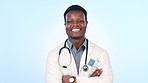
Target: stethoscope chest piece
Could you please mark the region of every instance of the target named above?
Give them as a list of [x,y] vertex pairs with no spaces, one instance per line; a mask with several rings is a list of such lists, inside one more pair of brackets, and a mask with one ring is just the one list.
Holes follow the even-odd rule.
[[85,64],[83,67],[83,71],[86,71],[84,72],[88,71],[88,66]]

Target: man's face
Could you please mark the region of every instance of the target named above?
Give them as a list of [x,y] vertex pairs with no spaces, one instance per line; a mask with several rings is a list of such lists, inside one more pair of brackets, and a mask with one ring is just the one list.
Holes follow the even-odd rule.
[[66,14],[66,23],[65,21],[66,32],[69,38],[76,39],[84,38],[85,36],[85,34],[87,26],[87,21],[86,21],[84,13],[82,11],[74,10],[69,12]]

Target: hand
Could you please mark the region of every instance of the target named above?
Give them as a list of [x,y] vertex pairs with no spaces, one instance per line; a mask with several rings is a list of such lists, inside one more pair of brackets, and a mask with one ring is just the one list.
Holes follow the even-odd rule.
[[100,69],[96,69],[95,72],[89,77],[93,77],[98,76],[99,77],[102,73],[103,72],[102,68]]
[[70,76],[69,75],[65,75],[63,76],[62,77],[62,82],[65,83],[69,83]]
[[[63,75],[62,78],[62,82],[65,83],[69,83],[70,76],[68,75]],[[74,83],[76,83],[76,76],[74,79]]]

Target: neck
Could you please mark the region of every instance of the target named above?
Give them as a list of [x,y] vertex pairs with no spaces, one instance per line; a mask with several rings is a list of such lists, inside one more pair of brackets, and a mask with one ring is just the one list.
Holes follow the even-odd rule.
[[85,39],[85,36],[84,38],[76,39],[69,38],[70,41],[78,50],[79,48],[83,43]]

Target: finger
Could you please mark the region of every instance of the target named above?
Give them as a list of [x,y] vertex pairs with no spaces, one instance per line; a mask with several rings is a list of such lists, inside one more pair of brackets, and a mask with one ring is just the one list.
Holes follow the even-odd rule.
[[96,76],[100,75],[101,71],[102,70],[98,69],[95,71],[95,76]]
[[62,82],[65,83],[69,82],[70,75],[69,77],[69,75],[66,75],[62,76]]
[[95,71],[91,76],[91,77],[100,76],[102,74],[103,70],[101,69],[96,69]]
[[99,76],[102,74],[103,70],[104,69],[100,69],[99,73],[96,75]]
[[99,72],[98,68],[97,70],[96,68],[95,72],[90,76],[93,77],[97,76],[97,75]]

